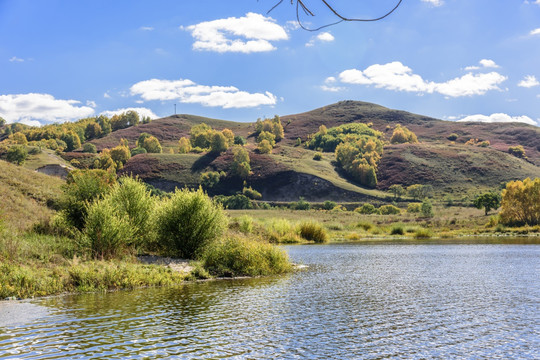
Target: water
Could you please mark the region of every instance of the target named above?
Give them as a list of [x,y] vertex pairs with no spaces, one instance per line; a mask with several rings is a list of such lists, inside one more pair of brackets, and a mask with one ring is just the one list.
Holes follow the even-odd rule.
[[442,358],[529,358],[540,358],[540,245],[494,244],[405,244],[336,244],[320,246],[292,246],[287,248],[293,260],[309,265],[309,270],[285,276],[259,279],[217,281],[188,284],[180,287],[56,297],[22,302],[0,302],[0,358],[34,359],[61,358],[315,358],[323,359]]

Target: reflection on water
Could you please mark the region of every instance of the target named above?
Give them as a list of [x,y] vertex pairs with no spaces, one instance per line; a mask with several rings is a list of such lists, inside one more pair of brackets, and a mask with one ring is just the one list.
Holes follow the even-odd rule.
[[143,289],[138,291],[58,297],[36,300],[24,304],[48,310],[24,322],[0,327],[0,357],[11,358],[184,358],[412,358],[535,358],[540,348],[539,276],[540,245],[457,244],[416,244],[293,246],[287,248],[293,260],[309,265],[309,270],[281,277],[196,283],[175,288]]

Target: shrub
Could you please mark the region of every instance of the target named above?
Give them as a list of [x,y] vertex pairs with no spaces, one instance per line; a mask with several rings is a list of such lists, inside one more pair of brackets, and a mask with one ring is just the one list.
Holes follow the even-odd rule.
[[206,246],[200,257],[204,267],[214,276],[223,276],[227,277],[244,276],[256,276],[278,274],[286,273],[292,269],[287,254],[282,250],[272,245],[242,238],[227,237],[213,242]]
[[37,146],[29,148],[28,153],[30,155],[36,155],[42,153],[42,151],[41,146]]
[[258,147],[259,152],[262,154],[267,154],[272,152],[273,147],[272,145],[268,140],[264,139],[263,140],[259,142]]
[[418,141],[416,135],[411,131],[405,127],[402,127],[402,126],[398,124],[395,128],[392,135],[390,142],[392,144],[413,143],[418,143]]
[[242,191],[242,194],[249,198],[253,200],[260,200],[262,197],[261,193],[251,187],[244,187]]
[[201,185],[206,189],[212,188],[218,184],[222,175],[222,174],[216,171],[208,171],[210,172],[206,172],[202,173],[199,180]]
[[434,235],[432,233],[429,229],[421,228],[419,229],[417,229],[414,234],[414,238],[421,239],[425,239],[430,238]]
[[447,137],[448,140],[453,141],[457,140],[459,136],[457,134],[453,133],[451,134]]
[[165,251],[173,255],[193,259],[200,251],[206,245],[218,237],[222,235],[227,225],[227,219],[222,209],[222,207],[212,200],[199,188],[196,192],[187,189],[179,190],[177,189],[170,199],[165,200],[157,210],[155,220],[157,235],[158,244],[163,247]]
[[374,226],[373,224],[368,222],[362,221],[357,224],[357,227],[361,228],[365,231],[367,231],[371,230]]
[[254,232],[253,231],[253,218],[247,215],[244,215],[237,219],[237,220],[239,228],[240,231],[246,234]]
[[236,145],[240,145],[242,146],[246,144],[247,142],[245,138],[241,136],[237,135],[234,138],[234,144]]
[[158,139],[153,136],[148,136],[150,137],[145,138],[141,147],[145,148],[148,153],[162,153],[162,149],[161,144],[160,144]]
[[516,157],[520,158],[527,159],[527,157],[524,149],[522,145],[516,145],[518,146],[510,147],[508,149],[508,153]]
[[192,149],[191,143],[189,139],[186,137],[182,137],[178,142],[178,152],[181,154],[189,153]]
[[322,160],[322,154],[320,152],[316,152],[313,157],[313,160],[319,161]]
[[150,219],[154,208],[154,201],[148,189],[142,181],[129,177],[122,177],[117,184],[115,184],[105,199],[110,200],[115,210],[115,215],[120,218],[125,218],[128,222],[133,232],[132,238],[127,241],[127,245],[132,245],[138,248],[142,247],[152,241],[153,236]]
[[145,148],[141,147],[137,147],[131,150],[131,155],[132,157],[140,154],[146,154],[147,152],[147,150]]
[[431,202],[428,200],[424,200],[421,205],[421,214],[423,217],[430,218],[434,216],[434,214]]
[[305,222],[300,224],[300,236],[305,239],[309,241],[313,241],[316,243],[323,243],[328,241],[328,234],[326,231],[326,229],[319,224],[315,222]]
[[375,206],[370,203],[364,203],[363,205],[355,209],[354,211],[361,214],[377,214],[378,212],[378,211],[375,207]]
[[97,149],[95,145],[91,143],[85,143],[83,146],[83,152],[88,153],[97,153]]
[[249,209],[254,208],[249,198],[242,194],[238,194],[230,196],[219,195],[215,197],[215,201],[219,203],[226,209]]
[[400,213],[400,209],[393,205],[383,205],[378,209],[380,214],[383,215],[393,215],[398,214]]
[[404,235],[405,232],[403,226],[401,225],[395,225],[391,228],[390,235]]
[[323,203],[322,208],[325,210],[332,210],[336,206],[336,202],[327,200]]
[[7,151],[7,161],[18,165],[22,165],[26,160],[28,155],[28,152],[25,146],[19,145],[18,145],[10,147]]
[[407,207],[407,212],[410,213],[420,213],[422,204],[418,203],[409,203]]
[[297,243],[301,241],[294,226],[286,219],[273,219],[266,229],[269,233],[269,241],[277,243]]
[[128,220],[124,217],[115,216],[116,209],[112,202],[106,198],[93,203],[88,209],[83,238],[83,246],[90,250],[94,258],[107,259],[118,257],[126,252],[128,242],[134,234],[132,227]]
[[501,223],[505,225],[540,225],[540,178],[532,179],[528,178],[522,181],[513,181],[508,183],[505,190],[503,190],[502,197],[500,217]]
[[300,197],[298,202],[294,203],[291,204],[291,208],[297,210],[309,210],[311,206],[310,206],[309,202],[305,201],[306,200],[302,197]]

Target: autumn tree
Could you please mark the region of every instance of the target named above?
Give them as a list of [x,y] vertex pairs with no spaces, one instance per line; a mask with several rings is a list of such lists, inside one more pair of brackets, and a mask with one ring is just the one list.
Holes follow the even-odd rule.
[[192,148],[190,140],[186,137],[182,137],[178,142],[178,152],[181,154],[185,154],[190,152]]
[[[214,131],[212,134],[210,144],[210,151],[213,153],[218,154],[227,150],[229,142],[228,140],[222,132]],[[234,135],[233,138],[234,140]]]
[[67,147],[66,147],[65,151],[72,151],[81,147],[81,142],[79,137],[76,133],[72,131],[69,131],[61,135],[61,140],[65,142]]
[[101,126],[97,123],[96,122],[92,122],[87,125],[85,129],[85,136],[87,140],[97,138],[101,136],[102,132]]
[[414,143],[418,143],[418,140],[416,135],[411,131],[407,128],[398,124],[395,128],[392,135],[391,140],[390,139],[391,144]]
[[500,217],[502,223],[508,225],[540,225],[540,178],[532,179],[528,178],[522,181],[513,181],[508,183],[502,193],[502,197]]
[[22,165],[26,160],[28,155],[28,152],[25,146],[21,145],[14,145],[16,146],[11,146],[7,151],[7,161],[18,165]]
[[402,185],[398,184],[393,184],[387,189],[394,195],[394,199],[398,199],[402,197],[402,196],[406,194],[406,190],[404,189]]
[[522,145],[519,145],[511,147],[508,148],[508,153],[516,157],[524,159],[527,159],[527,157],[524,149]]
[[156,137],[152,136],[145,138],[143,142],[142,147],[145,148],[148,153],[161,153],[162,149],[161,145]]
[[22,132],[19,132],[12,135],[12,138],[15,143],[16,144],[23,145],[27,145],[28,143],[28,141],[26,137]]
[[116,168],[118,169],[122,168],[125,163],[130,159],[131,155],[131,153],[128,147],[123,145],[120,145],[110,150],[110,155],[112,159],[116,164]]

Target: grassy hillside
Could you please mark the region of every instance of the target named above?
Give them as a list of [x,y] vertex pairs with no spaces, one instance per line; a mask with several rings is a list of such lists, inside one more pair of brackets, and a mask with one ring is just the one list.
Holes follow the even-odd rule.
[[0,160],[0,204],[2,204],[0,211],[0,216],[11,231],[21,231],[26,230],[34,223],[40,219],[47,218],[52,214],[51,207],[54,207],[61,193],[61,187],[64,181],[58,178],[38,173],[34,171]]
[[[262,193],[265,200],[292,201],[302,196],[309,200],[365,201],[371,199],[384,199],[388,196],[384,191],[392,184],[410,185],[415,183],[432,184],[438,196],[449,195],[457,199],[467,195],[473,195],[485,190],[498,188],[500,183],[516,179],[540,176],[540,128],[520,123],[488,124],[484,123],[462,123],[440,120],[359,101],[343,101],[304,113],[281,117],[286,135],[270,155],[257,155],[255,140],[252,135],[255,128],[254,123],[243,123],[212,119],[189,115],[178,115],[156,120],[150,123],[117,131],[104,138],[91,141],[100,149],[117,146],[121,138],[126,138],[133,148],[140,133],[147,132],[157,137],[164,147],[164,152],[176,149],[178,138],[188,136],[192,126],[203,122],[217,129],[229,128],[236,134],[248,139],[253,174],[248,178],[248,183]],[[386,145],[378,170],[379,183],[377,189],[364,188],[350,181],[336,166],[333,153],[324,153],[321,161],[312,160],[315,152],[295,145],[298,138],[305,142],[322,124],[329,128],[353,122],[372,123],[373,128],[382,132],[386,140],[390,139],[394,127],[398,124],[406,126],[418,136],[420,145]],[[136,174],[154,186],[170,191],[177,187],[198,186],[200,174],[206,171],[228,171],[232,157],[230,151],[216,157],[206,154],[165,154],[136,156],[129,161],[121,172]],[[238,180],[226,178],[211,192],[229,194],[239,191],[243,185]],[[508,155],[508,147],[522,144],[528,157],[527,161]],[[464,145],[470,139],[488,140],[491,145],[486,148]],[[448,140],[449,134],[457,134],[457,139],[453,141]]]

